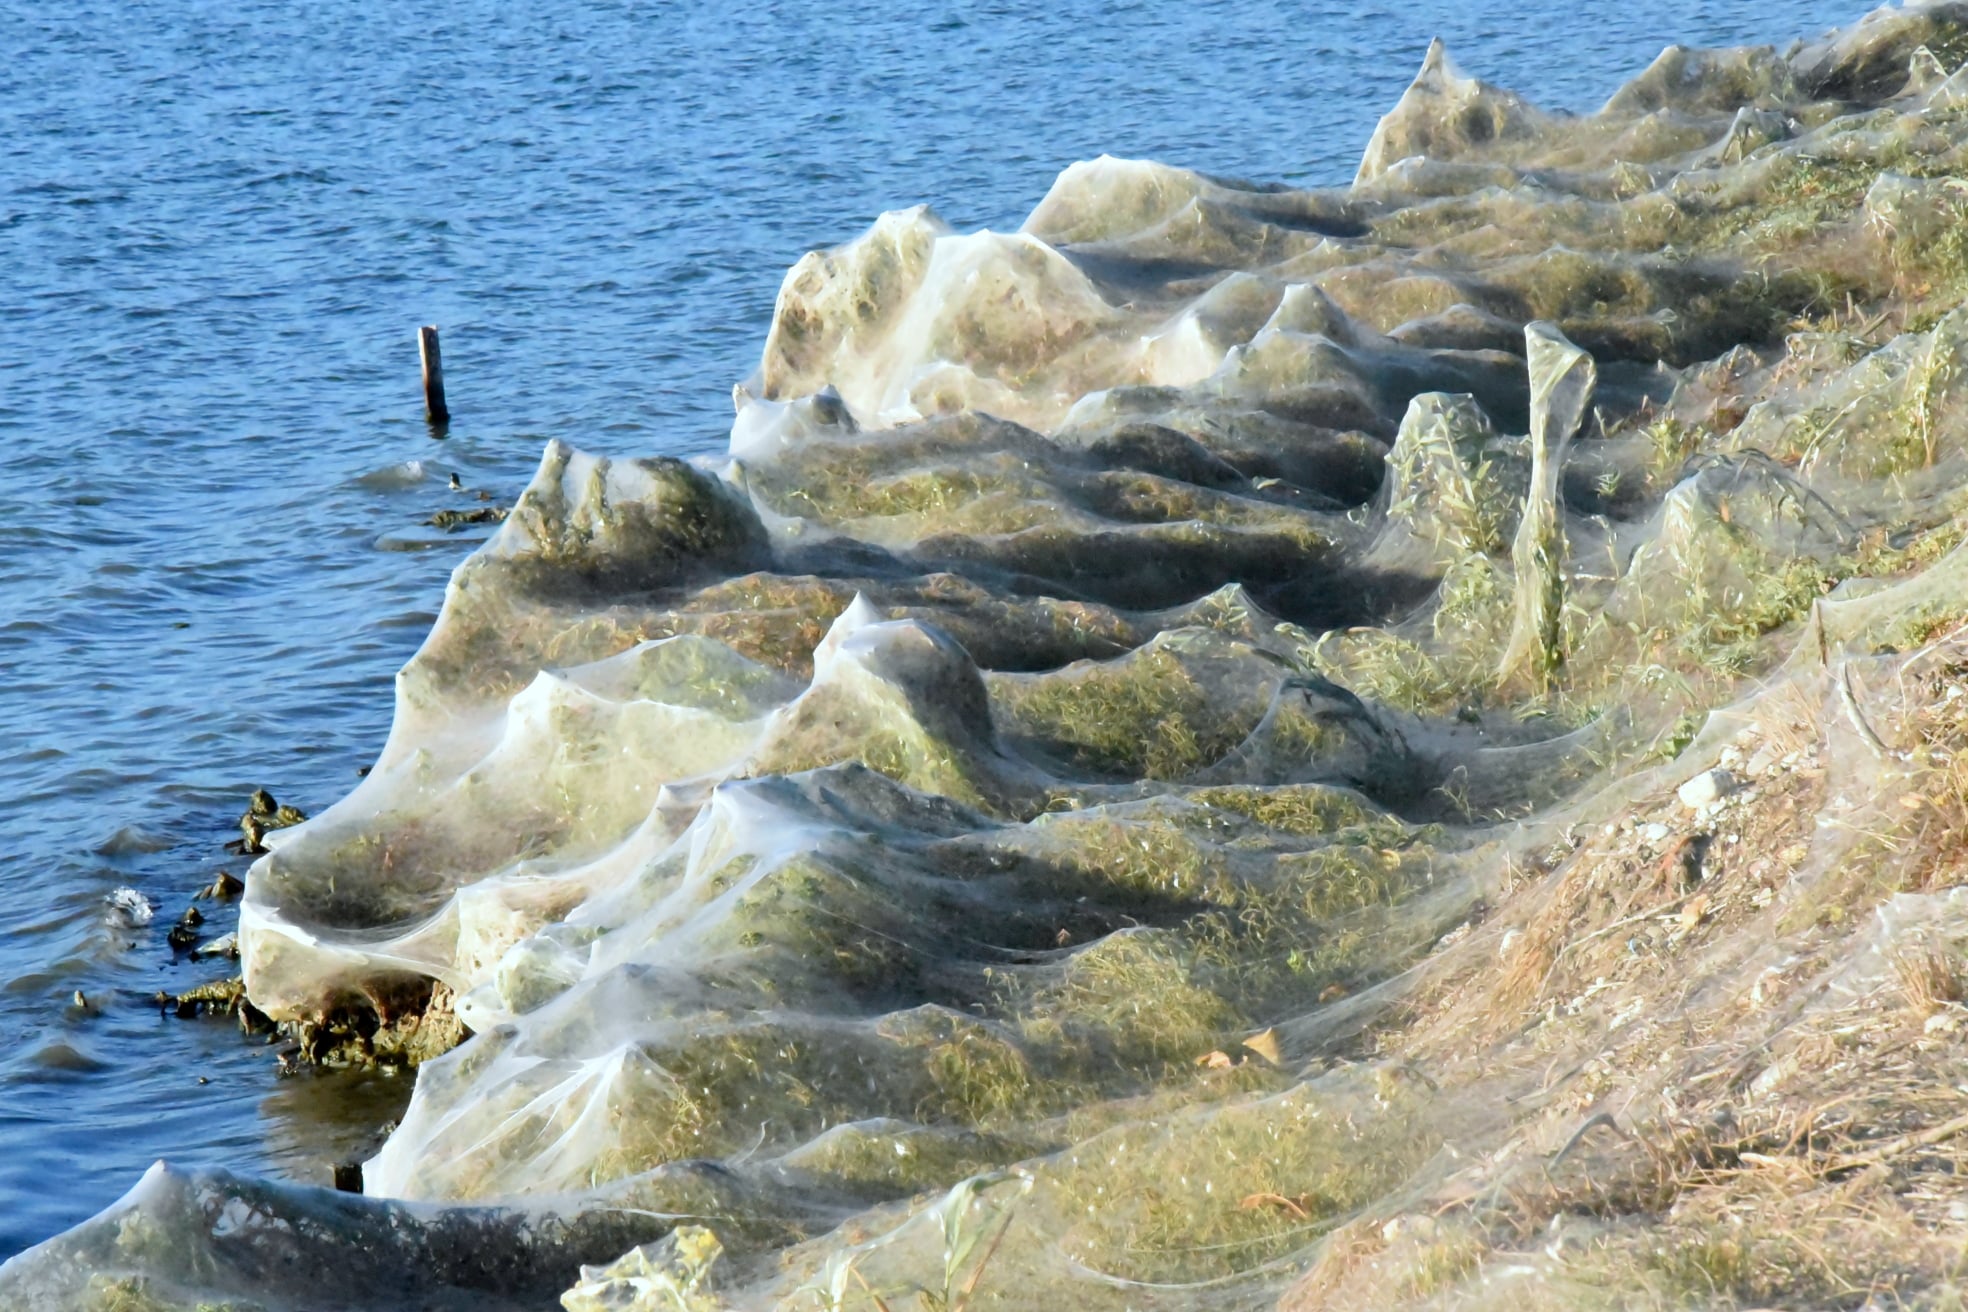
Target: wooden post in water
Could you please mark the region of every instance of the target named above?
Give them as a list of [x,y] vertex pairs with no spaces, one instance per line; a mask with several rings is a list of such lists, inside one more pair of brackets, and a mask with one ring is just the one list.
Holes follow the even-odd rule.
[[434,425],[447,423],[450,417],[445,399],[438,326],[426,325],[419,328],[419,342],[423,384],[428,420]]

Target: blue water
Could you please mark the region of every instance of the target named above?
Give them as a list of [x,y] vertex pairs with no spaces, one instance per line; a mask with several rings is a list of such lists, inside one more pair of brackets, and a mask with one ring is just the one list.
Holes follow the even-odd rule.
[[[881,210],[928,200],[958,227],[1015,225],[1065,164],[1106,151],[1294,184],[1341,182],[1437,32],[1466,68],[1557,108],[1589,109],[1666,43],[1782,42],[1859,16],[1850,0],[1417,0],[1413,4],[1016,2],[805,4],[296,5],[265,0],[0,0],[0,924],[0,1258],[68,1226],[116,1198],[153,1159],[226,1164],[325,1182],[330,1162],[364,1149],[407,1090],[381,1077],[276,1080],[271,1054],[220,1023],[165,1020],[145,998],[226,973],[218,964],[173,963],[164,928],[226,861],[220,846],[254,785],[313,810],[349,787],[387,730],[391,674],[420,641],[467,537],[421,552],[385,548],[439,507],[465,504],[445,477],[510,498],[551,435],[606,452],[696,454],[722,445],[732,385],[754,364],[782,270],[803,250],[850,237]],[[424,322],[442,324],[454,424],[439,442],[422,421],[413,333]],[[122,884],[143,889],[161,908],[148,930],[112,928],[101,900]]]

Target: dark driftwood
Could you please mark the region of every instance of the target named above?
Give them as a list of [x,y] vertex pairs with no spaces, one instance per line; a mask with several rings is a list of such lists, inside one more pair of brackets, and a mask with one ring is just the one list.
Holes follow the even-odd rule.
[[445,397],[438,329],[434,324],[419,328],[419,344],[422,367],[422,378],[428,418],[432,423],[446,423],[450,417]]

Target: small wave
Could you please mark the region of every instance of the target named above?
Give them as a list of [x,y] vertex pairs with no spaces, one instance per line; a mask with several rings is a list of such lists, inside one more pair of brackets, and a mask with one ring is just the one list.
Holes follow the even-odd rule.
[[454,546],[461,541],[472,541],[479,540],[470,535],[426,534],[417,530],[408,530],[400,532],[386,534],[376,539],[374,546],[378,551],[399,552],[420,552]]
[[413,459],[388,465],[361,475],[350,481],[355,486],[372,490],[390,491],[413,487],[433,477],[435,473],[422,459]]
[[244,185],[250,188],[255,188],[268,185],[292,182],[307,182],[319,184],[329,184],[335,181],[332,175],[324,171],[316,169],[295,169],[275,173],[248,180]]
[[57,1040],[44,1045],[29,1055],[29,1065],[46,1070],[85,1073],[106,1070],[109,1064],[84,1052],[68,1043]]
[[148,831],[136,826],[125,826],[118,829],[94,850],[98,855],[111,856],[152,853],[166,850],[174,845],[174,840],[166,836]]

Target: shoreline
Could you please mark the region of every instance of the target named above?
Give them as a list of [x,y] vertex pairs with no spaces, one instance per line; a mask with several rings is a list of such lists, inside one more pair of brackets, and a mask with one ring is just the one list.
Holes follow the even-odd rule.
[[[789,272],[759,372],[740,392],[727,464],[591,459],[556,443],[495,539],[456,571],[437,627],[401,678],[391,744],[351,796],[269,844],[250,876],[240,938],[254,1004],[302,1026],[336,1013],[398,1020],[397,992],[438,982],[476,1038],[424,1068],[405,1122],[363,1174],[380,1194],[455,1202],[529,1195],[575,1216],[541,1262],[601,1261],[668,1228],[621,1230],[623,1209],[693,1221],[630,1267],[696,1298],[715,1235],[732,1298],[763,1306],[840,1270],[879,1288],[1018,1299],[1195,1284],[1310,1308],[1476,1287],[1512,1225],[1597,1209],[1631,1227],[1666,1226],[1641,1180],[1668,1144],[1679,1196],[1720,1202],[1758,1158],[1836,1175],[1945,1146],[1906,1094],[1908,1124],[1878,1138],[1805,1128],[1806,1156],[1771,1150],[1829,1067],[1792,1054],[1754,1099],[1715,1100],[1663,1045],[1674,1026],[1709,1034],[1706,1062],[1755,1056],[1734,989],[1780,991],[1815,1036],[1811,985],[1909,994],[1864,1042],[1888,1051],[1913,1023],[1939,1062],[1954,1031],[1945,809],[1961,510],[1954,387],[1968,269],[1953,245],[1959,94],[1940,57],[1968,28],[1902,12],[1792,55],[1669,53],[1596,116],[1560,120],[1431,56],[1346,191],[1274,192],[1108,158],[1068,169],[1019,234],[958,234],[912,210]],[[215,1176],[152,1175],[126,1204],[229,1270],[190,1218],[245,1192],[272,1215],[367,1227],[365,1205]],[[9,1263],[0,1280],[85,1308],[111,1296],[59,1269],[78,1252],[162,1308],[179,1306],[169,1254],[123,1252],[102,1221]],[[1606,1281],[1694,1279],[1647,1262],[1613,1225],[1577,1241]],[[1472,1174],[1453,1147],[1543,1142],[1544,1192],[1512,1165]],[[1859,808],[1880,847],[1827,847],[1798,824]],[[438,1263],[433,1300],[493,1279]],[[1874,907],[1891,904],[1907,938],[1866,939]],[[586,1277],[583,1306],[631,1273]],[[1882,704],[1886,682],[1940,699]]]

